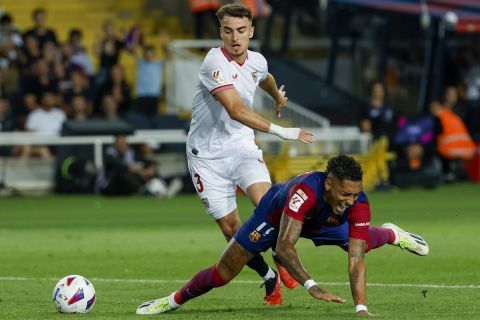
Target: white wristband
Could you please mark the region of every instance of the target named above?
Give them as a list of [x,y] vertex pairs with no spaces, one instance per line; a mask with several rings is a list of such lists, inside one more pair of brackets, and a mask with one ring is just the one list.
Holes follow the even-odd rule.
[[356,313],[360,311],[368,311],[367,306],[360,304],[355,306],[355,311]]
[[271,123],[270,127],[268,132],[272,134],[276,135],[285,140],[298,140],[299,132],[300,134],[300,129],[298,128],[285,128],[277,125],[273,123]]
[[312,279],[310,279],[306,281],[305,282],[303,286],[308,290],[312,287],[315,286],[317,286],[317,283]]

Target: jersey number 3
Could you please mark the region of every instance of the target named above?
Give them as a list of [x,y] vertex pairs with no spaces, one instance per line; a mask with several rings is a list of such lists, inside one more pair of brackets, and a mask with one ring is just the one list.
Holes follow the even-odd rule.
[[200,193],[204,191],[203,183],[202,182],[199,174],[197,173],[195,173],[194,176],[194,178],[196,186],[198,192]]

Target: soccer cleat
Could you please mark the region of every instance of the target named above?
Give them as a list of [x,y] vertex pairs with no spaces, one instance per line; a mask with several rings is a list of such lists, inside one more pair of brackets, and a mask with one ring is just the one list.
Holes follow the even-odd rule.
[[299,285],[299,284],[288,272],[285,267],[283,267],[274,257],[274,262],[278,270],[278,273],[283,284],[289,289],[293,289]]
[[161,314],[176,310],[179,307],[172,307],[169,302],[169,296],[158,299],[146,302],[145,302],[138,307],[136,311],[136,314],[141,315],[146,315]]
[[264,300],[264,304],[274,305],[278,305],[282,304],[281,282],[277,271],[273,270],[275,274],[275,277],[270,279],[266,280],[262,286],[265,286],[266,296],[265,294]]
[[420,256],[424,256],[428,254],[429,250],[428,244],[426,242],[422,237],[418,235],[404,230],[394,224],[390,223],[386,223],[382,225],[382,228],[386,228],[391,229],[394,233],[396,238],[393,244],[409,251]]

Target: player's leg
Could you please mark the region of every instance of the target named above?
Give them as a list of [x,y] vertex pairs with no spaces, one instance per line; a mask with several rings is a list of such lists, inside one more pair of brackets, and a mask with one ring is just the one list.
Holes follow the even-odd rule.
[[233,279],[242,269],[245,265],[254,255],[247,250],[233,239],[229,244],[218,262],[214,265],[197,273],[190,281],[177,291],[165,297],[156,300],[148,301],[138,307],[136,313],[144,315],[159,314],[173,311],[177,309],[186,302],[192,299],[202,295],[208,292],[212,289],[225,285]]
[[257,183],[250,184],[246,189],[246,193],[249,198],[254,206],[257,207],[259,203],[262,198],[271,187],[271,183],[269,182],[255,182]]
[[[265,281],[266,297],[270,296],[274,290],[277,282],[275,270],[269,267],[260,254],[251,260],[248,264],[249,267],[257,272]],[[262,198],[266,193],[270,189],[271,185],[269,182],[259,182],[249,185],[246,189],[246,193],[254,205],[257,206]],[[277,269],[281,279],[283,283],[286,278],[291,287],[292,279],[296,284],[296,282],[288,273],[285,268],[280,265],[279,266],[275,260],[275,264],[284,270]],[[283,272],[283,278],[282,275],[282,270]]]
[[[222,286],[226,284],[240,272],[246,263],[256,256],[270,248],[278,235],[278,230],[273,227],[270,222],[264,220],[264,216],[254,214],[243,224],[229,244],[219,260],[215,265],[199,272],[186,284],[180,290],[169,295],[169,296],[143,303],[137,310],[137,314],[152,314],[165,313],[179,308],[182,304],[191,299],[199,296],[209,291],[213,288]],[[281,303],[281,292],[279,280],[278,280],[279,300],[277,304]]]
[[428,245],[422,237],[416,234],[406,231],[391,223],[385,223],[380,227],[370,226],[368,232],[368,237],[367,241],[368,245],[366,252],[379,248],[387,244],[394,245],[413,253],[422,256],[427,255],[429,250]]
[[[429,249],[427,244],[421,236],[404,230],[393,224],[389,223],[385,223],[382,227],[377,227],[371,226],[369,227],[366,252],[383,246],[387,244],[398,246],[418,255],[424,255],[428,254]],[[346,222],[338,227],[323,227],[317,232],[305,237],[312,239],[312,240],[316,246],[325,245],[337,245],[346,250],[348,245],[349,233],[348,223]]]
[[393,231],[387,228],[380,227],[370,226],[368,232],[368,237],[367,241],[368,247],[367,246],[366,252],[381,247],[386,244],[392,244],[395,240],[395,235]]
[[236,199],[236,185],[232,182],[227,170],[228,160],[222,159],[200,159],[188,156],[188,165],[191,177],[196,189],[197,193],[205,208],[206,213],[214,219],[228,242],[233,236],[240,226],[240,220],[237,208]]
[[[262,151],[254,144],[248,144],[238,148],[238,154],[235,154],[230,165],[230,170],[232,173],[232,177],[236,184],[244,191],[256,208],[263,197],[271,187],[271,182],[270,175],[263,159]],[[266,294],[264,302],[268,304],[277,304],[281,300],[281,296],[277,287],[278,273],[267,265],[262,256],[258,255],[251,260],[247,265],[263,278]]]
[[240,227],[241,223],[239,215],[238,210],[236,207],[235,209],[226,215],[221,217],[221,218],[216,219],[215,221],[221,230],[227,242],[229,242],[233,236]]
[[[392,241],[389,241],[389,244],[395,245],[412,253],[422,256],[428,255],[429,249],[427,242],[419,235],[405,230],[392,223],[384,223],[381,229],[386,229],[390,231],[394,236]],[[370,236],[370,230],[369,232],[369,238]]]

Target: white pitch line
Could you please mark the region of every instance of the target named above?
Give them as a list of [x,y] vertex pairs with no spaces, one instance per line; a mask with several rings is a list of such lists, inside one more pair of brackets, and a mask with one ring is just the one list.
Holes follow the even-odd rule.
[[[480,289],[480,285],[473,284],[471,285],[458,285],[436,284],[419,284],[397,283],[399,284],[391,283],[367,283],[367,286],[376,287],[401,287],[424,288],[453,289]],[[89,278],[93,282],[128,283],[185,283],[189,280],[173,280],[151,279],[126,279],[104,278]],[[29,281],[36,280],[55,281],[60,278],[42,278],[26,277],[4,276],[0,276],[0,281]],[[316,282],[321,285],[332,286],[349,286],[350,282]],[[233,280],[232,283],[241,284],[256,284],[261,283],[261,281],[253,280]]]

